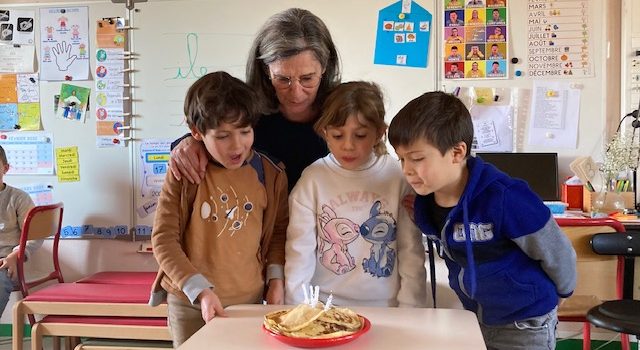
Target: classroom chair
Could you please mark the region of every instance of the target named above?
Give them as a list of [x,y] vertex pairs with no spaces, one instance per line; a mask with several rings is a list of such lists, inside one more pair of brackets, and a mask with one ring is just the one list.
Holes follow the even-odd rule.
[[[620,262],[615,256],[598,255],[592,251],[590,241],[593,235],[599,233],[623,234],[625,230],[624,226],[617,220],[607,218],[601,219],[593,219],[589,218],[579,219],[558,218],[556,220],[565,234],[570,239],[577,256],[577,285],[572,296],[566,299],[561,300],[558,307],[558,321],[563,322],[578,322],[582,323],[583,350],[591,349],[591,328],[586,316],[589,310],[607,300],[620,299],[622,288],[618,282],[621,277]],[[622,349],[629,350],[628,338],[624,335],[621,339]]]
[[31,337],[32,349],[41,349],[43,336],[77,337],[146,340],[158,340],[171,341],[166,319],[167,313],[166,304],[154,308],[147,304],[151,285],[142,284],[70,283],[58,283],[31,293],[25,298],[17,303],[13,311],[13,348],[17,350],[22,349],[22,322],[25,314],[39,314],[45,317],[32,327]]
[[102,284],[125,285],[147,285],[150,289],[157,275],[157,271],[150,272],[136,271],[101,271],[80,279],[75,282],[78,283]]
[[[58,259],[58,246],[62,222],[64,206],[62,202],[49,205],[36,206],[29,210],[23,222],[19,246],[17,263],[18,285],[19,290],[24,298],[28,296],[31,289],[54,280],[60,283],[64,282]],[[28,240],[44,239],[53,236],[54,238],[52,252],[53,271],[44,276],[32,280],[26,281],[24,268],[26,244]],[[31,313],[28,317],[30,325],[35,325],[35,319]]]
[[[633,335],[640,336],[640,300],[633,300],[633,289],[624,288],[624,283],[622,283],[623,288],[626,292],[621,300],[615,300],[607,301],[589,310],[586,317],[590,323],[598,327]],[[635,262],[635,257],[640,255],[640,233],[627,233],[623,235],[611,234],[597,234],[592,237],[591,242],[592,249],[596,254],[617,256],[627,260],[632,264]],[[619,274],[618,277],[622,278],[624,274]]]
[[[56,281],[59,283],[64,283],[64,279],[60,267],[58,255],[58,246],[64,210],[63,202],[55,203],[55,204],[36,206],[29,210],[26,215],[22,227],[19,245],[17,264],[18,284],[15,290],[20,292],[23,298],[27,297],[30,293],[31,289],[47,283],[51,281]],[[53,271],[34,279],[28,280],[25,275],[24,263],[26,262],[26,242],[31,240],[45,239],[49,237],[53,237],[52,255],[52,265]],[[36,321],[33,314],[28,314],[27,317],[31,326],[35,325]],[[59,337],[54,337],[53,346],[55,350],[59,349]]]
[[[171,340],[166,321],[166,305],[152,307],[147,304],[155,272],[110,271],[97,273],[83,279],[81,283],[65,283],[59,264],[58,251],[63,210],[63,203],[35,207],[28,212],[23,225],[19,250],[17,267],[20,290],[24,298],[17,302],[13,310],[13,349],[21,349],[23,345],[23,321],[26,314],[32,327],[32,349],[42,349],[42,336],[47,335],[54,336],[54,349],[59,349],[59,337],[70,337],[69,340],[81,337],[96,337],[126,339]],[[26,241],[41,238],[53,237],[52,254],[53,270],[42,277],[27,281],[24,269]],[[39,314],[44,317],[36,322],[34,314]],[[43,284],[54,281],[58,283],[43,286]],[[67,346],[72,346],[68,340]]]

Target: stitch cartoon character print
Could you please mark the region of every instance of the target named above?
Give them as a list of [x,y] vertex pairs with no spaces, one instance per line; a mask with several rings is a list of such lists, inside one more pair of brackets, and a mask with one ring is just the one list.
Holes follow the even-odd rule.
[[371,243],[370,254],[370,258],[364,258],[362,264],[365,272],[377,277],[386,277],[390,276],[395,265],[396,251],[390,247],[390,243],[396,240],[396,221],[390,213],[381,210],[382,205],[380,201],[376,201],[372,206],[370,210],[370,218],[365,221],[360,227],[360,232],[363,238]]
[[[349,218],[343,217],[328,205],[322,205],[322,211],[318,216],[319,227],[318,242],[318,259],[323,266],[337,275],[343,275],[352,271],[358,266],[362,266],[363,272],[374,277],[387,277],[391,276],[395,267],[396,251],[392,247],[396,239],[396,220],[390,213],[383,210],[382,202],[377,200],[369,208],[369,217],[359,224]],[[363,258],[356,263],[354,256]]]

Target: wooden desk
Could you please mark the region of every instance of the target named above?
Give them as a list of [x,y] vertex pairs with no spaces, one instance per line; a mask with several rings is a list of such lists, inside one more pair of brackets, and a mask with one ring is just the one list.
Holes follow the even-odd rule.
[[[427,350],[432,349],[465,350],[486,349],[476,316],[469,311],[452,309],[354,307],[353,310],[369,319],[371,323],[371,329],[360,337],[349,343],[332,348],[339,349],[416,349]],[[284,344],[263,331],[262,326],[265,313],[289,307],[276,305],[237,305],[226,308],[228,318],[216,318],[204,326],[178,349],[183,350],[217,349],[298,349]]]

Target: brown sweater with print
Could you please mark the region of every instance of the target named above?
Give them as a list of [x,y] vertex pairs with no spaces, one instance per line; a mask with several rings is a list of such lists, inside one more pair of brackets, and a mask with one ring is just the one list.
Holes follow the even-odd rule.
[[248,163],[237,169],[227,169],[211,162],[207,166],[205,178],[199,185],[190,184],[187,180],[179,181],[168,171],[158,204],[153,227],[152,240],[154,254],[160,266],[160,270],[153,286],[151,304],[157,304],[160,296],[166,291],[187,300],[182,290],[186,281],[196,274],[202,274],[214,287],[216,293],[224,306],[240,303],[253,303],[261,299],[265,283],[264,270],[268,264],[284,265],[284,246],[288,222],[287,181],[284,170],[270,161],[267,157],[256,153],[254,157],[259,156],[264,172],[264,185],[259,179],[258,172]]

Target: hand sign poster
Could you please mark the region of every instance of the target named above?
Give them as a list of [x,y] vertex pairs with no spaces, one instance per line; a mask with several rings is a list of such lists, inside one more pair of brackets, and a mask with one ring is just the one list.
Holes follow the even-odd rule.
[[77,80],[87,80],[89,76],[89,64],[88,7],[68,7],[66,8],[46,8],[40,9],[40,38],[41,42],[40,51],[41,80],[50,81]]

